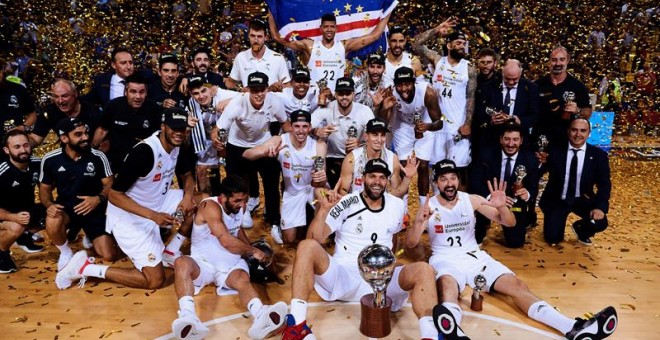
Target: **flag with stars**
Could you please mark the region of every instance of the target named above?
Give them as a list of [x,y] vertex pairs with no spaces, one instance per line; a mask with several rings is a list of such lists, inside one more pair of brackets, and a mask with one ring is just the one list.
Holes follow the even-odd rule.
[[[320,41],[322,34],[320,27],[320,17],[325,14],[332,13],[337,19],[337,31],[335,40],[339,41],[363,36],[373,31],[377,24],[397,6],[399,0],[276,0],[266,0],[282,37],[289,40],[296,40],[308,38]],[[349,55],[348,57],[357,56],[363,57],[381,48],[384,53],[387,49],[387,41],[384,33],[380,38],[373,43]]]

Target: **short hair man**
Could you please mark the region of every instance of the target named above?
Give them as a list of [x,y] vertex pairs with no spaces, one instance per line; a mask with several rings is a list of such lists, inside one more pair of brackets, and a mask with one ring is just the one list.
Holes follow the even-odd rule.
[[[16,129],[30,133],[34,127],[37,120],[37,116],[33,100],[24,86],[17,84],[6,79],[5,66],[5,62],[0,57],[0,125],[0,138],[8,131],[12,129]],[[31,141],[33,145],[36,145],[35,141]],[[31,140],[34,137],[30,136]]]
[[32,151],[28,136],[25,132],[18,130],[11,130],[3,138],[3,151],[9,158],[0,163],[0,207],[0,273],[5,274],[17,271],[17,267],[10,254],[9,248],[16,242],[20,248],[29,253],[40,252],[44,247],[35,245],[28,228],[41,226],[45,217],[45,210],[41,204],[36,204],[34,192],[38,181],[40,162],[38,158],[31,156]]
[[248,190],[246,183],[239,176],[228,176],[222,182],[222,191],[220,195],[202,200],[194,217],[195,226],[191,238],[191,255],[179,257],[175,262],[175,290],[179,305],[178,317],[171,325],[176,338],[185,339],[193,338],[198,339],[204,338],[208,333],[208,328],[203,325],[196,314],[193,296],[199,293],[206,285],[214,284],[218,293],[223,289],[236,290],[243,305],[247,307],[254,320],[246,335],[252,339],[263,339],[281,327],[285,320],[287,306],[283,301],[272,305],[264,305],[250,282],[248,265],[244,258],[251,258],[264,263],[270,260],[263,251],[251,245],[249,240],[241,226],[242,215],[244,213]]
[[190,52],[191,64],[194,72],[185,74],[179,86],[179,91],[184,94],[188,94],[188,82],[191,77],[198,76],[203,78],[204,82],[220,88],[225,88],[224,78],[218,73],[214,72],[211,66],[212,58],[211,50],[206,47],[199,47]]
[[385,57],[385,71],[383,75],[383,80],[385,84],[392,84],[394,79],[394,72],[401,67],[406,67],[413,68],[413,56],[404,50],[408,40],[404,28],[400,26],[395,26],[389,31],[388,42],[388,48]]
[[179,78],[179,62],[177,57],[172,54],[162,54],[158,60],[158,72],[159,80],[153,82],[148,86],[147,97],[158,105],[164,108],[171,108],[177,106],[182,108],[186,107],[186,97],[178,90],[177,85]]
[[[114,178],[107,159],[102,152],[91,148],[88,127],[77,118],[65,118],[57,124],[56,128],[62,148],[47,153],[42,159],[39,190],[40,201],[48,209],[45,224],[49,236],[60,252],[57,267],[61,274],[74,255],[68,244],[66,229],[84,230],[96,253],[108,261],[115,261],[117,253],[113,238],[105,231],[105,213],[108,194]],[[59,289],[66,289],[72,284],[71,279],[57,274],[55,282]],[[53,195],[53,190],[57,190],[57,200]]]
[[485,292],[496,292],[512,297],[517,307],[531,318],[558,330],[569,339],[602,339],[613,333],[617,323],[616,310],[612,307],[607,307],[588,320],[568,318],[544,301],[535,296],[523,282],[512,271],[480,249],[475,240],[475,223],[474,212],[477,211],[489,219],[508,227],[515,225],[515,215],[508,209],[505,189],[505,183],[496,179],[488,183],[490,196],[489,201],[479,195],[472,195],[458,190],[459,182],[459,169],[452,160],[443,160],[434,165],[434,179],[439,190],[439,194],[428,199],[423,207],[419,209],[414,225],[406,234],[406,246],[413,247],[419,243],[424,230],[428,230],[432,254],[429,262],[435,270],[442,303],[436,306],[433,311],[434,321],[445,339],[456,340],[469,339],[459,326],[462,318],[462,312],[458,302],[459,293],[468,285],[474,288],[472,280],[467,280],[481,273],[486,279]]
[[[65,282],[69,285],[59,285],[64,290],[74,281],[90,276],[108,280],[130,287],[148,289],[156,289],[161,287],[165,281],[163,262],[173,263],[179,253],[179,248],[185,239],[182,235],[182,227],[165,248],[158,229],[179,224],[183,227],[192,225],[192,216],[194,184],[194,158],[179,149],[185,140],[188,126],[188,117],[182,109],[174,108],[165,110],[162,116],[161,131],[147,138],[135,146],[127,155],[110,190],[106,221],[106,231],[114,236],[119,247],[133,262],[134,268],[119,268],[93,264],[87,258],[85,251],[80,251],[74,255],[66,266],[58,273],[57,282]],[[171,188],[175,173],[183,179],[179,182],[183,189],[175,189]],[[181,211],[184,217],[183,223],[174,216],[176,211]]]
[[135,72],[134,62],[131,51],[127,48],[121,46],[114,49],[111,53],[110,65],[113,71],[106,73],[102,73],[94,77],[93,85],[89,93],[85,94],[85,99],[91,104],[103,108],[111,100],[125,95],[125,91],[126,79]]
[[379,53],[372,53],[367,58],[367,69],[360,77],[354,77],[356,92],[354,101],[366,105],[376,114],[379,112],[384,98],[388,92],[388,88],[392,83],[391,78],[389,81],[385,80],[384,75],[386,71],[386,60],[385,56]]
[[288,117],[293,112],[297,110],[304,110],[310,112],[315,111],[319,105],[319,97],[321,94],[321,89],[318,88],[316,84],[310,84],[310,72],[307,68],[299,67],[291,71],[291,86],[285,88],[280,92],[275,92],[275,95],[280,98]]

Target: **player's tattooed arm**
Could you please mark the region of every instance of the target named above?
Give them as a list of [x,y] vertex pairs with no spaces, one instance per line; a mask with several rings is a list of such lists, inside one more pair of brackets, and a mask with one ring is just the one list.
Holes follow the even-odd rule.
[[431,86],[427,86],[424,100],[430,117],[433,122],[428,126],[428,130],[433,131],[437,131],[442,129],[443,125],[443,117],[439,105],[437,93]]
[[466,116],[465,123],[459,128],[459,132],[464,136],[469,136],[471,133],[471,129],[472,121],[474,113],[476,92],[477,84],[477,73],[475,68],[471,64],[468,69],[469,81],[468,79],[466,98],[466,105],[465,112]]
[[441,56],[438,52],[432,50],[426,46],[426,42],[435,37],[436,35],[436,28],[432,28],[415,36],[413,39],[413,42],[412,46],[415,53],[431,61],[434,65],[440,60]]

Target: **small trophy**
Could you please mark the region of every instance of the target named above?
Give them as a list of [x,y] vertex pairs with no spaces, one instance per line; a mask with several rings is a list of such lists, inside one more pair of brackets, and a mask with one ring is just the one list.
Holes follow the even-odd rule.
[[[324,157],[320,156],[316,156],[314,159],[313,166],[313,172],[323,171],[325,166],[325,161]],[[325,183],[321,182],[314,182],[313,180],[312,185],[314,187],[323,187]]]
[[172,215],[172,216],[175,220],[173,227],[177,228],[177,229],[181,227],[182,223],[184,222],[185,216],[182,209],[178,208]]
[[374,293],[365,295],[360,299],[361,307],[361,315],[360,330],[363,335],[372,338],[382,338],[388,336],[391,332],[391,325],[389,315],[391,308],[392,300],[385,293],[388,285],[393,275],[396,260],[394,254],[388,247],[377,244],[373,244],[364,248],[358,256],[358,265],[361,276],[372,288]]
[[320,79],[317,83],[319,90],[318,105],[322,107],[326,107],[328,103],[328,102],[327,94],[325,93],[327,88],[328,82],[326,78],[322,78],[324,79]]
[[486,107],[485,111],[488,116],[492,116],[498,114],[499,112],[498,110],[493,107]]
[[[565,91],[563,94],[563,99],[565,103],[571,103],[575,101],[575,93],[572,91]],[[572,112],[564,111],[563,110],[562,119],[569,120],[571,117]]]
[[538,151],[539,153],[544,152],[549,144],[549,141],[546,135],[540,135],[538,138],[537,145],[538,143]]
[[465,136],[464,136],[459,133],[455,135],[454,134],[453,139],[454,143],[458,143],[462,140],[465,139]]
[[478,274],[474,279],[474,287],[472,295],[471,303],[470,308],[475,311],[481,311],[483,308],[483,297],[481,293],[485,288],[487,284],[486,278],[482,274]]
[[251,243],[251,246],[260,250],[265,254],[265,258],[261,261],[259,261],[250,255],[244,257],[249,269],[249,274],[251,282],[262,284],[272,281],[276,276],[269,268],[273,261],[274,255],[274,251],[268,242],[263,237],[258,240]]
[[224,159],[220,162],[223,162],[226,157],[226,147],[228,140],[228,131],[225,129],[219,129],[217,133],[219,142],[223,145],[223,149],[217,151],[218,157]]
[[11,120],[4,121],[3,126],[4,131],[5,133],[15,128],[16,128],[16,126],[13,119],[9,119]]
[[357,129],[355,125],[352,125],[348,128],[347,133],[347,137],[350,138],[356,138],[358,137],[358,133]]
[[415,126],[414,131],[415,135],[415,139],[419,139],[423,138],[423,132],[419,131],[416,126],[418,123],[422,122],[422,116],[420,112],[415,112],[413,115],[413,122]]
[[516,176],[515,182],[513,184],[512,189],[514,192],[524,187],[522,183],[523,179],[527,176],[526,168],[524,165],[520,164],[518,165],[517,165],[514,171],[514,172]]

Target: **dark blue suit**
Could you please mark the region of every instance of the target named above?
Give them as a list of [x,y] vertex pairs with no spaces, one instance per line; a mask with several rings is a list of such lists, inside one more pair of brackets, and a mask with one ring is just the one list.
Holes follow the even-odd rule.
[[[562,148],[554,148],[550,150],[547,161],[542,168],[542,172],[549,171],[549,179],[539,203],[540,207],[544,214],[544,236],[546,241],[551,244],[556,244],[563,240],[567,216],[572,212],[587,221],[591,220],[590,213],[592,209],[600,209],[607,215],[611,190],[610,169],[608,157],[606,152],[592,145],[587,144],[582,172],[580,178],[580,197],[576,198],[571,205],[561,198],[566,170],[568,148],[567,144]],[[605,216],[604,221],[595,225],[586,223],[586,237],[591,237],[597,232],[603,231],[607,226],[607,217]]]
[[[91,90],[83,96],[83,99],[89,103],[103,109],[110,100],[110,87],[112,76],[116,73],[112,72],[106,72],[94,76],[94,81]],[[158,79],[152,71],[143,69],[134,71],[142,76],[146,82],[147,86],[154,80]]]
[[[513,227],[502,227],[505,239],[505,246],[514,248],[523,247],[525,240],[526,228],[529,223],[529,216],[527,213],[529,209],[534,209],[534,199],[538,192],[539,170],[539,164],[537,159],[530,151],[524,150],[520,150],[515,161],[511,168],[512,171],[510,183],[507,183],[506,195],[510,197],[514,197],[512,188],[516,178],[515,170],[518,165],[523,165],[527,173],[522,182],[523,186],[529,193],[530,197],[527,203],[519,197],[511,209],[516,218],[516,225]],[[477,161],[471,169],[470,180],[470,192],[486,197],[490,194],[486,183],[494,178],[501,180],[502,152],[500,148],[490,148],[482,151]],[[481,242],[486,234],[486,230],[490,223],[488,219],[481,214],[477,214],[476,235],[477,241]]]

